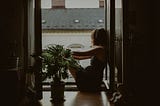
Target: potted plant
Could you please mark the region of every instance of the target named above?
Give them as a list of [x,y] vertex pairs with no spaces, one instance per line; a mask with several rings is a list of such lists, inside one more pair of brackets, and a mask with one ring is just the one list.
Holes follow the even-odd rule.
[[79,68],[79,63],[75,60],[74,59],[71,54],[71,50],[69,49],[64,48],[63,45],[49,44],[42,52],[41,58],[42,60],[42,77],[44,81],[47,77],[48,78],[52,79],[51,84],[51,97],[53,101],[63,101],[64,99],[64,88],[65,84],[64,79],[68,78],[68,68],[70,67]]

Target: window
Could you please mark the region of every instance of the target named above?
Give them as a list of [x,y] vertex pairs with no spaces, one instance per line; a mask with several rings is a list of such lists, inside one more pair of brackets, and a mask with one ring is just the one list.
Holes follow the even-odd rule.
[[[45,3],[45,8],[42,7],[42,50],[46,45],[51,44],[57,44],[64,45],[64,47],[69,47],[72,49],[83,49],[90,48],[91,46],[91,39],[90,35],[92,30],[98,28],[103,28],[105,27],[104,22],[105,18],[104,11],[104,7],[101,2],[101,6],[98,5],[100,5],[99,0],[51,0],[53,1],[46,0]],[[89,58],[88,60],[84,60],[80,61],[81,65],[85,67],[85,66],[89,65]],[[71,76],[66,80],[69,82],[74,82],[74,80]],[[46,4],[48,4],[48,8],[46,8]],[[43,1],[42,3],[44,3],[44,0]],[[101,0],[102,3],[103,0]]]

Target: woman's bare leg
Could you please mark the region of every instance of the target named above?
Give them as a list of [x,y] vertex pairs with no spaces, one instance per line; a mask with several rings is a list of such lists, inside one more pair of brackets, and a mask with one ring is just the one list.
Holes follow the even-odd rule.
[[73,68],[69,68],[69,70],[74,79],[76,79],[76,72],[77,70]]

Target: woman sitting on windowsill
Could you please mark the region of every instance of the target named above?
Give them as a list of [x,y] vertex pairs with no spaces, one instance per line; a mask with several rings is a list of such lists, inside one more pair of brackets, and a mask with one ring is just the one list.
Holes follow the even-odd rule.
[[72,75],[74,78],[76,82],[77,86],[80,91],[99,91],[102,83],[103,77],[103,73],[105,66],[106,68],[107,60],[107,33],[105,29],[101,28],[102,29],[97,29],[92,32],[91,37],[92,44],[93,46],[89,50],[81,51],[73,51],[73,53],[72,54],[75,59],[80,60],[87,59],[91,59],[90,65],[85,68],[82,68],[82,67],[77,70],[78,69],[70,68],[69,70]]

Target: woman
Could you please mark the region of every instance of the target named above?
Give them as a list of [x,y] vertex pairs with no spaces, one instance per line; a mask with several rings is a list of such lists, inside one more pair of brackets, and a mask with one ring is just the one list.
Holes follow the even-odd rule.
[[97,29],[92,32],[91,36],[92,48],[88,49],[90,50],[82,51],[73,51],[73,57],[78,60],[87,59],[91,59],[90,65],[85,68],[81,68],[77,70],[73,68],[70,68],[70,72],[74,78],[76,82],[77,86],[80,91],[99,91],[100,89],[101,84],[103,79],[103,73],[105,66],[106,68],[107,62],[107,57],[106,59],[107,51],[107,36],[108,36],[106,32],[102,27],[101,29]]

